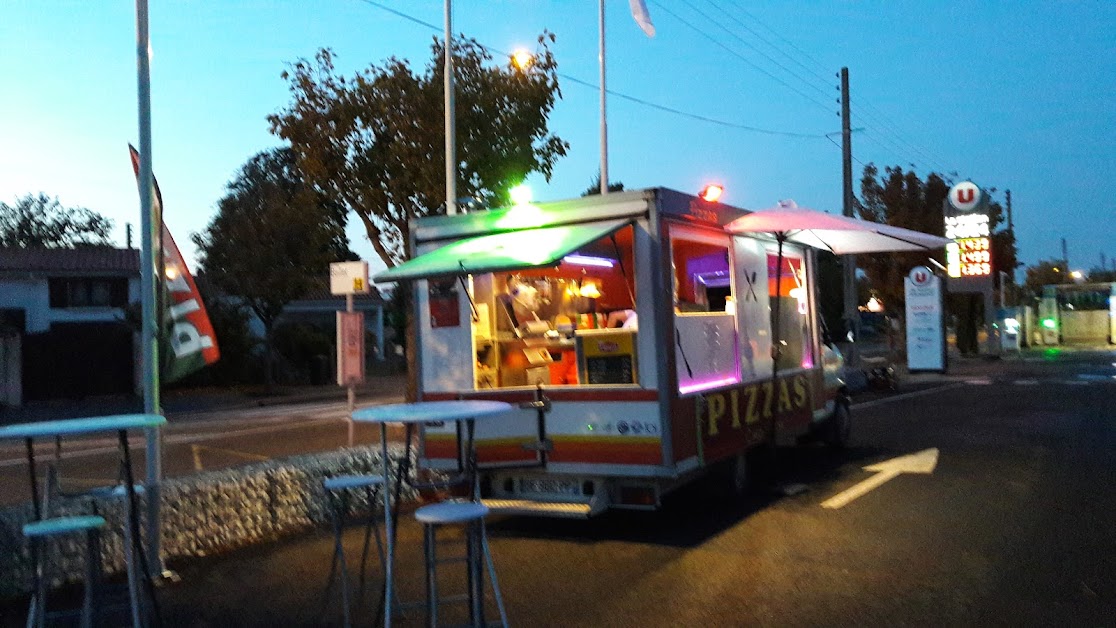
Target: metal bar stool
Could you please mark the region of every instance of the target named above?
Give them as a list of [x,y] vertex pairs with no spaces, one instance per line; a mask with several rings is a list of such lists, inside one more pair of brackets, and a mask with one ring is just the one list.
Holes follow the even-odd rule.
[[97,535],[106,524],[105,518],[98,516],[71,516],[39,520],[24,525],[22,529],[23,534],[32,545],[33,550],[32,554],[37,558],[34,568],[34,587],[27,618],[27,627],[44,627],[47,614],[46,603],[49,581],[44,567],[50,553],[46,549],[46,541],[53,538],[57,539],[71,535],[84,534],[86,538],[85,555],[86,573],[84,581],[83,599],[80,614],[80,625],[84,628],[92,625],[93,613],[93,586],[97,576],[98,560],[96,549],[98,545]]
[[[438,606],[443,603],[465,601],[469,603],[472,626],[484,626],[484,572],[481,563],[482,555],[486,563],[500,617],[500,625],[506,627],[508,623],[488,543],[484,519],[490,510],[481,503],[472,501],[446,501],[418,508],[415,512],[415,518],[424,526],[424,552],[426,567],[428,626],[438,626]],[[437,564],[460,561],[461,557],[438,559],[436,549],[437,543],[436,534],[437,528],[444,525],[465,525],[467,587],[466,595],[442,598],[438,595]]]
[[[128,498],[128,491],[126,485],[116,485],[105,487],[100,487],[86,492],[85,495],[94,499],[94,514],[96,514],[96,498],[120,502],[125,511],[125,520],[121,526],[129,602],[133,628],[139,628],[143,625],[142,618],[147,616],[140,590],[140,575],[137,570],[141,557],[136,554],[132,530],[127,520]],[[145,494],[145,489],[143,485],[135,485],[133,489],[135,496],[141,496]]]
[[343,475],[324,479],[323,484],[331,504],[330,513],[334,536],[334,550],[326,592],[327,599],[339,566],[340,568],[344,626],[351,627],[351,592],[342,536],[343,530],[343,517],[348,510],[349,490],[364,488],[370,512],[366,524],[360,566],[358,590],[358,599],[363,598],[366,568],[370,539],[374,530],[381,571],[385,572],[385,554],[377,520],[374,495],[374,490],[382,487],[384,483],[383,475]]

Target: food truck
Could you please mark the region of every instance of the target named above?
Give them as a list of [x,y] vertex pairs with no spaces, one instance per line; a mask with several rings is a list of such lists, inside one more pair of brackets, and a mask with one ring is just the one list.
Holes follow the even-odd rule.
[[[756,453],[814,436],[839,446],[848,438],[850,418],[839,353],[828,347],[819,328],[814,250],[766,237],[733,235],[724,226],[746,211],[661,187],[458,215],[423,217],[410,224],[412,259],[375,276],[376,282],[395,281],[414,292],[418,400],[482,399],[510,402],[514,411],[476,423],[475,442],[483,501],[495,512],[564,517],[588,517],[612,508],[655,509],[666,494],[706,474],[717,473],[732,490],[743,492],[748,482],[750,461]],[[420,431],[419,468],[449,471],[456,469],[461,436],[454,425],[429,424]]]

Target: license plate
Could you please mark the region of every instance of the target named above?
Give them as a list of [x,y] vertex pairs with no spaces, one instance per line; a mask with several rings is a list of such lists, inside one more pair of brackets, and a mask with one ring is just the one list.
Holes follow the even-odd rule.
[[581,493],[578,481],[574,480],[546,478],[520,478],[519,485],[521,493],[579,496]]

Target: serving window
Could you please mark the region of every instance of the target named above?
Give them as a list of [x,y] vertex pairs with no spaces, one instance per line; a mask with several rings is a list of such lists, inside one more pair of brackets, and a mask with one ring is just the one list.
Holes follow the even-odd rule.
[[740,382],[740,371],[737,348],[736,299],[730,262],[730,238],[725,235],[707,233],[675,225],[670,231],[675,327],[674,349],[679,390],[682,394]]
[[633,228],[630,224],[563,257],[556,266],[472,275],[472,290],[476,311],[472,325],[475,354],[475,387],[481,389],[544,385],[553,386],[629,385],[637,383],[636,356],[638,321],[635,311]]

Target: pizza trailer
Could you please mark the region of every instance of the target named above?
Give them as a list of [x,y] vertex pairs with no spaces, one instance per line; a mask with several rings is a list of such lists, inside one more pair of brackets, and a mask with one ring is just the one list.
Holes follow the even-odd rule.
[[[746,211],[668,189],[656,188],[551,203],[523,204],[506,209],[417,219],[410,227],[413,259],[374,276],[377,282],[404,281],[415,294],[418,400],[482,399],[510,402],[517,410],[477,423],[475,436],[482,498],[494,512],[586,518],[610,508],[655,509],[665,494],[705,474],[718,471],[731,489],[745,490],[751,453],[813,435],[839,446],[848,438],[850,419],[839,354],[824,344],[819,326],[814,248],[762,233],[734,234],[729,229]],[[419,468],[448,471],[457,469],[461,436],[452,425],[430,424],[420,430]]]

